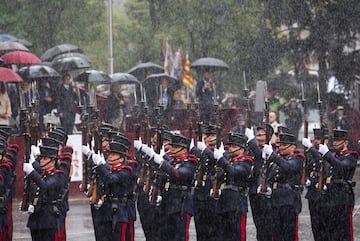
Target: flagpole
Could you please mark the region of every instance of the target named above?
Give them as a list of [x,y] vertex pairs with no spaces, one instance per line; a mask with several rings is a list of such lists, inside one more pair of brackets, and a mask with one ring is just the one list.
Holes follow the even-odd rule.
[[112,0],[108,0],[108,10],[109,32],[109,67],[109,74],[113,74],[113,44],[112,21]]

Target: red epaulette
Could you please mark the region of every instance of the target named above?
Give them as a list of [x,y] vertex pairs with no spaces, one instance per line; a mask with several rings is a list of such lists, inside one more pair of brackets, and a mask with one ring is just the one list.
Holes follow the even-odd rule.
[[133,171],[132,167],[123,165],[118,165],[120,166],[113,167],[109,170],[112,172],[124,169],[129,171],[131,175],[133,175]]
[[249,162],[252,166],[253,162],[253,158],[249,156],[239,156],[241,157],[237,157],[233,159],[230,159],[229,163],[230,161],[230,163],[241,162]]
[[355,151],[347,150],[343,151],[339,154],[342,155],[353,155],[357,157],[358,159],[359,157],[359,153]]
[[72,154],[69,152],[66,152],[58,154],[58,158],[61,159],[67,159],[72,160]]
[[68,145],[63,147],[63,151],[64,153],[68,153],[72,154],[73,152],[73,147]]
[[187,160],[195,164],[196,165],[198,165],[198,161],[195,155],[191,154],[188,154],[186,158]]
[[14,155],[8,152],[5,154],[5,157],[9,159],[13,159],[14,156],[12,156]]
[[61,174],[65,175],[65,172],[62,170],[60,170],[56,169],[54,173],[55,174]]
[[0,167],[4,167],[10,172],[11,171],[13,166],[11,166],[13,165],[9,162],[5,163],[1,163],[0,166]]
[[10,147],[6,149],[8,150],[6,151],[10,152],[14,153],[14,154],[18,152],[18,149]]
[[301,153],[302,152],[298,150],[294,150],[294,153],[291,155],[289,156],[294,157],[299,157],[303,159],[305,159],[305,156]]

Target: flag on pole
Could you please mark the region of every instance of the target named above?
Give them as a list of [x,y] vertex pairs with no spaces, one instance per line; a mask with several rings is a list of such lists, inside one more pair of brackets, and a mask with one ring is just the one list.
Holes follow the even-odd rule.
[[167,39],[164,38],[162,42],[162,52],[164,55],[164,72],[169,75],[172,76],[173,74],[173,54],[170,46]]
[[186,56],[186,60],[185,64],[184,69],[183,84],[191,90],[194,91],[194,81],[190,74],[190,60],[188,54]]

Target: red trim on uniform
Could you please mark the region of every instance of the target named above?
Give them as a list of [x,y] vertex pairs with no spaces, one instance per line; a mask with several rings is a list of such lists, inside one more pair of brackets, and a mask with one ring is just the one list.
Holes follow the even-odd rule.
[[186,235],[186,239],[184,240],[189,241],[189,232],[191,217],[188,213],[186,216],[186,231],[185,229]]
[[135,160],[127,160],[127,164],[129,165],[133,165],[137,166],[140,164]]
[[350,241],[354,241],[354,237],[353,222],[353,210],[355,209],[351,208],[350,211],[350,221],[349,219],[350,223],[350,231],[349,229],[350,233]]
[[298,234],[298,230],[299,224],[298,226],[299,222],[299,216],[297,213],[296,217],[296,221],[295,226],[296,224],[295,231],[295,241],[298,241],[299,239]]
[[230,163],[241,162],[239,161],[243,162],[247,161],[248,162],[252,165],[253,163],[253,161],[252,157],[248,156],[238,156],[229,160]]
[[130,241],[134,241],[134,221],[130,220],[132,221],[129,221],[130,229],[129,227],[130,237]]
[[240,241],[246,241],[246,225],[247,219],[245,215],[241,215],[241,224],[240,224],[241,226]]
[[120,165],[119,166],[111,167],[110,171],[112,172],[124,169],[129,171],[132,176],[133,172],[133,171],[132,167],[128,166]]
[[121,241],[126,241],[126,233],[127,223],[122,223],[122,228]]
[[64,224],[62,229],[60,231],[56,231],[55,236],[55,241],[66,241],[66,223],[64,219]]

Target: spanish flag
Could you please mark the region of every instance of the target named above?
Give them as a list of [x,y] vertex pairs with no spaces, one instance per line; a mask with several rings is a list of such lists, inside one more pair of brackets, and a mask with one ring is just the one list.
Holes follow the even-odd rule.
[[183,84],[191,90],[194,91],[194,81],[190,74],[190,62],[189,57],[190,56],[186,55],[186,60],[184,68],[183,83]]

